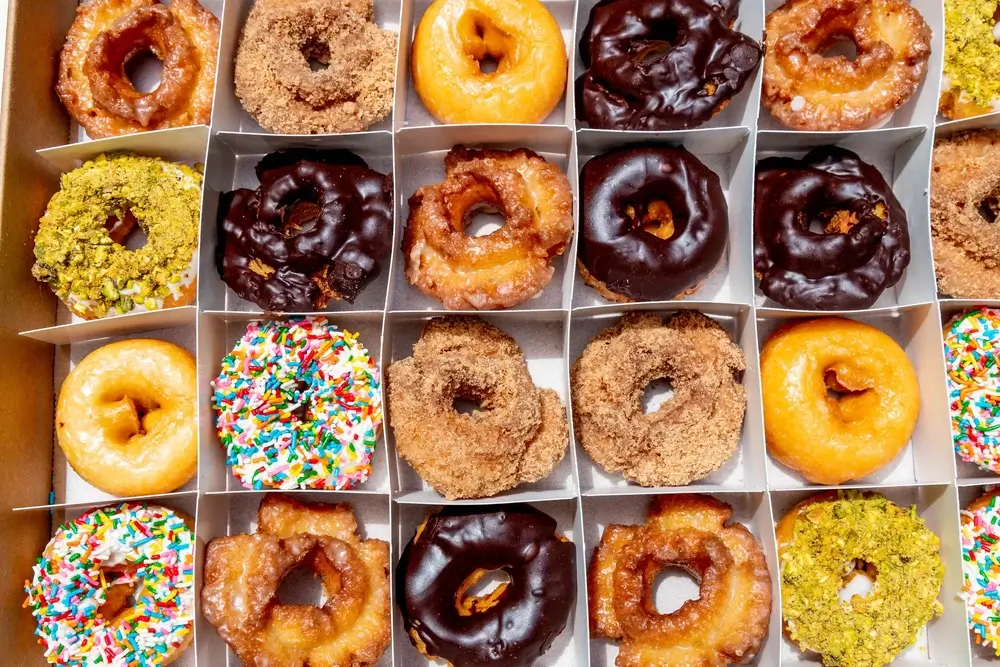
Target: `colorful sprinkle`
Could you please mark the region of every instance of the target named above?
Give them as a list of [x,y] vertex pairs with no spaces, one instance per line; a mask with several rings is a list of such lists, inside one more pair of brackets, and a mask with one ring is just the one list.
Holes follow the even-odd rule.
[[980,644],[990,646],[1000,656],[1000,568],[998,541],[1000,537],[1000,496],[991,495],[986,505],[973,510],[963,510],[961,514],[961,539],[964,583],[962,596],[966,603],[969,626]]
[[221,373],[213,383],[218,432],[235,475],[246,488],[315,489],[349,489],[367,480],[382,418],[382,408],[378,368],[356,335],[327,324],[326,318],[296,318],[285,321],[252,322],[232,353],[223,359]]

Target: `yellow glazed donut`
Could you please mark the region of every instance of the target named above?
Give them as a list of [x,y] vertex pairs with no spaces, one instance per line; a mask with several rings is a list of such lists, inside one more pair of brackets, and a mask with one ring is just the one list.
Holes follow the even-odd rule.
[[790,324],[779,328],[766,342],[760,357],[766,442],[769,453],[780,462],[800,472],[812,483],[838,484],[870,475],[889,463],[906,445],[915,427],[919,409],[919,391],[915,372],[902,348],[886,334],[873,327],[847,319],[829,317]]
[[197,465],[196,370],[195,360],[189,352],[167,341],[135,339],[111,343],[92,352],[73,368],[61,387],[56,410],[58,443],[73,469],[87,482],[105,492],[121,496],[139,496],[170,492],[182,486],[195,474]]
[[[538,123],[545,119],[560,101],[566,84],[567,68],[566,48],[558,23],[539,0],[436,0],[428,9],[419,23],[412,46],[411,63],[415,89],[426,107],[438,120],[447,123]],[[481,73],[480,61],[488,58],[497,60],[496,72]]]

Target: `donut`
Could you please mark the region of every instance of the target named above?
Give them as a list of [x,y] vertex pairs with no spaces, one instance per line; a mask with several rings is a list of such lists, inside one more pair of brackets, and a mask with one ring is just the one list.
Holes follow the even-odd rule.
[[582,234],[578,247],[578,269],[585,282],[607,299],[618,302],[671,300],[694,292],[725,254],[728,237],[728,209],[719,176],[682,147],[640,147],[616,150],[590,159],[583,167]]
[[1000,130],[982,129],[936,139],[932,159],[930,203],[932,245],[938,289],[944,295],[961,299],[985,299],[1000,298],[1000,264],[996,261],[1000,252],[1000,234],[995,223],[1000,215]]
[[[744,525],[730,522],[733,509],[727,504],[705,495],[681,494],[653,497],[645,525],[607,525],[588,569],[589,617],[592,637],[621,641],[616,667],[642,667],[650,665],[714,665],[747,664],[753,660],[767,635],[771,606],[771,579],[761,545]],[[681,567],[699,579],[700,595],[669,614],[658,613],[652,601],[655,576],[668,567]]]
[[962,460],[974,463],[984,470],[1000,473],[1000,372],[995,361],[1000,354],[1000,310],[984,307],[963,312],[953,317],[944,327],[944,347],[951,426],[955,450]]
[[[445,157],[446,177],[442,182],[421,187],[409,198],[409,216],[403,239],[406,280],[450,309],[497,309],[513,307],[535,296],[550,282],[554,272],[552,261],[563,253],[570,242],[574,228],[572,195],[567,177],[558,167],[531,151],[523,148],[511,151],[468,149],[460,146],[452,149]],[[469,216],[477,210],[500,211],[506,223],[491,235],[477,237],[465,235],[465,225]]]
[[56,439],[70,466],[88,483],[107,493],[120,496],[141,496],[172,492],[181,487],[195,475],[198,461],[197,372],[194,356],[185,349],[164,341],[148,339],[128,339],[107,344],[90,353],[70,371],[60,389],[56,407]]
[[1000,566],[995,557],[996,543],[1000,537],[1000,511],[999,491],[993,490],[982,495],[961,512],[960,522],[963,578],[962,596],[966,605],[969,627],[977,644],[991,647],[1000,657],[1000,594]]
[[[373,24],[373,0],[255,0],[242,30],[235,61],[235,92],[244,108],[266,131],[290,134],[322,134],[365,131],[373,124],[389,116],[393,102],[397,40],[397,34]],[[310,61],[321,63],[324,67],[314,70]]]
[[33,569],[32,581],[25,583],[26,603],[37,623],[36,633],[49,664],[70,666],[87,665],[166,665],[176,660],[192,641],[195,609],[194,583],[195,535],[183,517],[168,508],[142,503],[124,503],[89,510],[77,518],[58,527]]
[[763,52],[755,41],[731,28],[738,15],[739,0],[601,0],[590,11],[589,19],[581,39],[579,52],[586,70],[576,81],[578,119],[597,129],[635,130],[678,130],[700,126],[725,107],[744,87],[758,68]]
[[[615,325],[604,330],[591,340],[571,369],[571,389],[575,435],[592,460],[610,473],[622,473],[626,480],[645,486],[680,486],[705,477],[724,465],[738,449],[747,396],[736,376],[746,369],[745,355],[720,326],[699,311],[682,311],[665,320],[654,314],[631,310]],[[643,414],[642,392],[652,381],[669,378],[675,394],[655,411]]]
[[382,420],[382,409],[378,366],[355,334],[338,329],[321,316],[251,322],[231,353],[222,360],[220,373],[212,384],[217,430],[226,455],[226,462],[245,488],[310,489],[346,490],[366,481],[371,473],[371,462]]
[[[557,533],[557,520],[527,504],[511,504],[484,508],[451,506],[430,514],[404,548],[396,570],[396,593],[404,628],[417,650],[430,659],[440,659],[455,667],[478,665],[497,667],[530,667],[545,653],[567,625],[576,599],[576,554],[574,544]],[[484,596],[470,596],[467,591],[489,571],[503,571],[511,580]]]
[[[194,300],[196,292],[196,264],[199,233],[202,173],[181,164],[124,153],[103,154],[61,177],[60,190],[50,199],[35,237],[33,277],[48,284],[74,315],[88,319],[186,305]],[[148,237],[144,246],[133,251],[122,245],[137,225]]]
[[[885,289],[897,283],[910,260],[908,227],[905,211],[878,170],[851,151],[834,146],[823,146],[809,151],[801,160],[785,157],[766,158],[757,163],[754,199],[754,265],[763,295],[787,307],[810,310],[847,310],[864,309],[873,305]],[[810,231],[810,224],[816,220],[823,225],[823,231]]]
[[[940,541],[917,514],[915,507],[901,508],[877,493],[863,494],[858,491],[824,492],[798,503],[780,520],[776,528],[781,574],[782,612],[787,636],[802,650],[820,654],[824,664],[880,667],[893,661],[898,654],[914,642],[919,631],[934,617],[943,614],[943,606],[937,599],[944,577],[944,567],[939,554]],[[847,605],[839,597],[840,589],[857,573],[874,579],[871,594],[853,596]]]
[[[925,76],[930,52],[931,29],[918,11],[906,0],[789,0],[766,16],[762,101],[778,121],[793,129],[817,131],[842,131],[864,129],[886,120],[914,94]],[[842,55],[824,56],[830,48],[844,41],[854,42],[857,55],[853,61]]]
[[[395,438],[396,451],[433,489],[450,500],[489,497],[524,483],[538,481],[548,476],[565,454],[568,443],[568,426],[564,406],[555,390],[537,388],[532,379],[523,352],[511,336],[478,318],[462,316],[431,318],[414,347],[412,356],[393,362],[387,370],[387,397],[389,418]],[[472,401],[478,408],[470,414],[461,414],[455,410],[456,399]]]
[[769,454],[779,462],[800,473],[811,482],[833,485],[866,477],[881,469],[906,447],[914,430],[920,407],[920,395],[915,372],[904,350],[890,337],[872,326],[844,318],[828,317],[795,322],[782,326],[768,338],[760,354],[760,368],[766,444]]
[[938,112],[952,120],[1000,111],[1000,48],[996,26],[998,15],[997,4],[990,2],[976,2],[972,0],[945,0],[944,5],[944,59]]
[[[541,123],[562,100],[567,78],[566,48],[560,26],[540,0],[435,0],[428,8],[417,26],[411,49],[411,67],[414,89],[429,112],[442,123]],[[495,72],[483,72],[483,62],[496,61]]]
[[[168,7],[157,0],[91,0],[80,4],[61,53],[56,91],[72,117],[93,139],[153,130],[210,123],[220,34],[220,21],[195,0],[171,0]],[[128,62],[143,52],[152,52],[162,63],[162,74],[158,86],[150,92],[138,92],[126,73]]]
[[341,150],[292,149],[268,154],[257,164],[256,173],[260,185],[254,190],[244,188],[221,194],[217,222],[216,264],[220,277],[240,297],[271,313],[321,311],[333,300],[353,301],[379,274],[392,248],[393,220],[393,177],[373,170],[357,155]]
[[[257,533],[212,538],[205,550],[204,584],[201,591],[202,613],[244,665],[308,665],[312,667],[368,667],[378,662],[391,643],[389,567],[389,543],[375,539],[360,539],[351,505],[302,502],[281,494],[267,494],[257,510]],[[323,605],[296,605],[279,602],[278,590],[286,575],[303,566],[322,581]]]

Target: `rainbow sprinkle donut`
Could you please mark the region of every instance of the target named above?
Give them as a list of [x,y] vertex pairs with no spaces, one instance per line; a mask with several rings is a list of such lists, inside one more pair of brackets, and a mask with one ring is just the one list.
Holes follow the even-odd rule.
[[[34,567],[33,579],[25,585],[27,597],[24,607],[30,607],[37,622],[36,632],[48,663],[77,667],[101,665],[112,667],[144,667],[169,663],[191,642],[194,616],[194,535],[183,519],[169,509],[153,505],[126,503],[91,510],[58,529]],[[132,591],[133,606],[125,606],[126,592]]]
[[267,487],[286,489],[349,489],[367,480],[383,414],[377,366],[355,334],[337,329],[321,317],[251,323],[231,354],[223,359],[221,373],[213,383],[218,432],[234,474],[245,487],[256,489]]
[[965,599],[969,626],[979,644],[991,647],[1000,657],[1000,575],[1000,563],[996,557],[997,543],[1000,538],[1000,491],[990,491],[972,503],[967,510],[961,511],[961,544],[963,560],[963,599]]
[[975,463],[985,470],[1000,472],[1000,371],[997,356],[1000,351],[1000,311],[989,308],[979,308],[961,314],[952,319],[944,328],[944,344],[952,430],[955,450],[964,461]]

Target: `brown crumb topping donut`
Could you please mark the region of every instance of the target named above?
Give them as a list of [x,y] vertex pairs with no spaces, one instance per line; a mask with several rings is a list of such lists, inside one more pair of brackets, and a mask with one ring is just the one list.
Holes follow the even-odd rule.
[[[523,483],[537,481],[549,475],[564,455],[568,442],[568,426],[564,408],[555,390],[537,388],[532,381],[524,355],[513,338],[479,318],[464,316],[432,318],[414,347],[413,356],[393,363],[387,370],[388,412],[400,456],[433,488],[449,499],[490,497]],[[454,402],[465,399],[480,407],[468,415],[457,412]]]
[[[570,372],[575,434],[591,458],[609,472],[621,472],[625,478],[644,486],[679,486],[703,478],[721,467],[737,450],[746,404],[746,393],[735,375],[745,369],[745,355],[720,326],[701,312],[685,311],[664,320],[652,313],[627,312],[618,324],[601,332],[590,342]],[[655,411],[644,414],[642,404],[643,389],[656,379],[670,379],[675,394]]]
[[933,156],[930,209],[934,260],[939,292],[954,298],[1000,298],[1000,228],[996,223],[1000,214],[1000,130],[985,129],[961,133],[936,141]]

